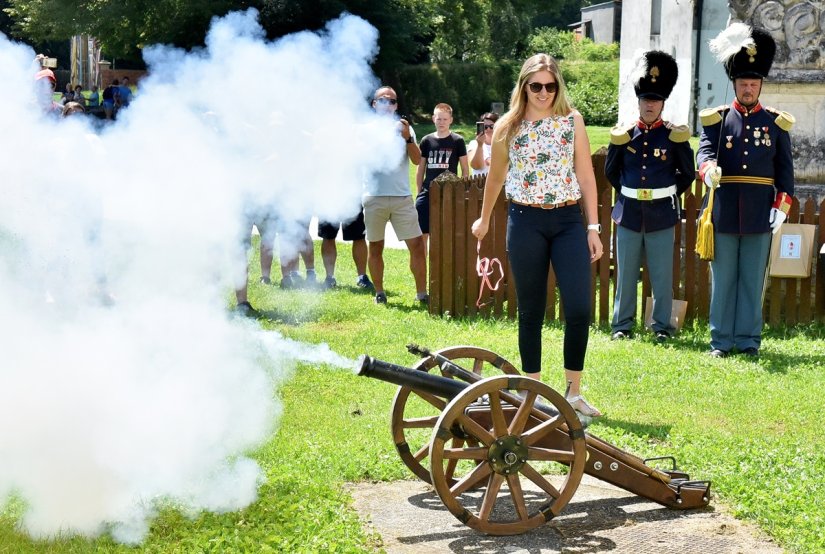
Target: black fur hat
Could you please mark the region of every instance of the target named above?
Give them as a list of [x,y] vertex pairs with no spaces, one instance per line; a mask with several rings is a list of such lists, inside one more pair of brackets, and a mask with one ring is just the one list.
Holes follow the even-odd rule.
[[676,60],[670,55],[661,51],[647,51],[637,57],[631,75],[631,79],[634,85],[635,93],[638,98],[646,98],[660,100],[666,100],[672,92],[678,77],[678,66]]
[[723,63],[728,76],[732,80],[739,78],[758,78],[763,79],[767,77],[773,62],[776,52],[776,44],[772,36],[764,30],[750,27],[738,22],[731,25],[710,42],[710,49],[716,56],[717,60]]

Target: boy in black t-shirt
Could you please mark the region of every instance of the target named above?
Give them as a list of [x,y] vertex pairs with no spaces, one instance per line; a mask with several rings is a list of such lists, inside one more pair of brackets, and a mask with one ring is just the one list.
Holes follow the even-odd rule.
[[416,177],[417,192],[416,203],[419,219],[419,223],[424,237],[425,245],[427,245],[429,236],[429,188],[431,181],[447,170],[458,175],[458,165],[461,164],[461,176],[470,175],[466,147],[463,137],[450,131],[450,126],[453,122],[452,109],[448,104],[440,103],[435,106],[432,120],[436,127],[436,132],[425,136],[420,143],[421,155],[421,162],[418,166]]

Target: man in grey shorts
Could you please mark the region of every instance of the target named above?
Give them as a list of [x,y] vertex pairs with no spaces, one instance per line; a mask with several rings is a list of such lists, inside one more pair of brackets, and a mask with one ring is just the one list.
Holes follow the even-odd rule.
[[[421,154],[411,125],[403,119],[398,119],[399,136],[405,143],[405,154],[400,158],[398,168],[384,173],[376,174],[371,182],[367,184],[363,199],[364,215],[368,245],[368,260],[369,270],[376,290],[375,302],[384,305],[387,301],[383,280],[384,267],[383,256],[386,223],[391,222],[398,238],[405,241],[410,253],[410,268],[416,284],[416,300],[424,304],[429,303],[426,286],[426,258],[422,233],[418,223],[418,216],[413,202],[409,184],[409,161],[417,166],[421,159]],[[375,92],[372,104],[377,113],[394,118],[398,103],[396,93],[391,87],[382,86]]]

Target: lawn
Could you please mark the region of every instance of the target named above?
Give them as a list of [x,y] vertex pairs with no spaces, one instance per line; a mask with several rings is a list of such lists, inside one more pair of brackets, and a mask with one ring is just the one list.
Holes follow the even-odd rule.
[[[754,362],[739,357],[717,360],[706,355],[708,335],[706,325],[689,326],[673,343],[661,347],[643,333],[634,341],[611,342],[607,328],[592,329],[583,392],[607,414],[589,429],[594,434],[643,457],[673,454],[693,478],[713,480],[714,505],[726,504],[736,516],[755,523],[790,552],[825,552],[825,479],[825,439],[820,431],[825,383],[825,328],[767,329],[761,360]],[[14,530],[22,505],[11,501],[0,514],[0,553],[171,552],[359,552],[380,549],[380,538],[365,533],[342,486],[347,482],[407,479],[410,475],[395,453],[389,430],[390,408],[395,386],[356,376],[346,369],[299,364],[294,378],[274,392],[285,404],[278,432],[252,454],[266,472],[257,502],[242,511],[217,515],[205,513],[189,518],[170,508],[161,510],[144,544],[136,549],[118,545],[105,537],[93,541],[68,537],[36,543]],[[263,312],[261,326],[307,343],[327,343],[335,351],[353,360],[363,352],[384,360],[409,365],[416,361],[403,347],[413,341],[434,348],[466,343],[491,349],[518,365],[515,322],[434,318],[416,304],[405,250],[386,251],[389,304],[381,307],[353,286],[355,278],[348,247],[340,246],[337,276],[342,288],[332,291],[287,291],[257,283],[258,274],[251,275],[250,302]],[[564,387],[561,366],[562,328],[548,323],[544,333],[544,381],[560,391]]]

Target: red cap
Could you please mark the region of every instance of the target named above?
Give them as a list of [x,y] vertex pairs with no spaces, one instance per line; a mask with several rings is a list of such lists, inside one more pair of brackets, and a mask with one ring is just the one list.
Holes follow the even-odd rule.
[[39,80],[45,78],[49,79],[56,84],[56,78],[53,72],[49,69],[43,69],[36,73],[34,79]]

